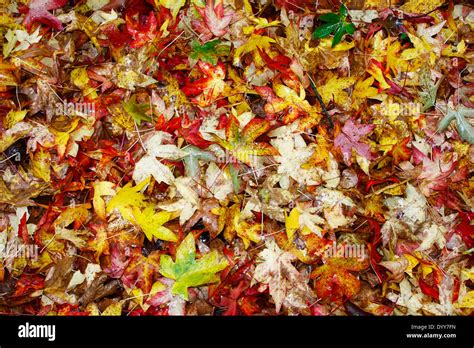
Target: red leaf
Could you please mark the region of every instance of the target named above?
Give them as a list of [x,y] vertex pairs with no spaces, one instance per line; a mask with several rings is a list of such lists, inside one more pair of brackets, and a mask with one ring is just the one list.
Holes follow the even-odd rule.
[[143,24],[137,21],[133,21],[131,17],[126,16],[127,28],[128,33],[132,36],[133,40],[130,46],[133,48],[139,48],[143,46],[153,40],[156,36],[157,20],[153,12],[150,12],[148,17]]
[[27,244],[31,243],[30,242],[30,239],[27,228],[26,224],[27,220],[27,216],[26,212],[25,212],[20,220],[18,231],[18,236]]
[[44,278],[38,275],[32,274],[27,274],[23,273],[19,278],[16,283],[15,291],[13,297],[25,296],[33,292],[44,288]]
[[199,131],[200,125],[201,127],[202,120],[193,120],[189,126],[185,126],[179,129],[179,133],[183,136],[186,141],[191,144],[203,149],[206,148],[213,143],[204,139]]
[[456,227],[455,232],[460,235],[462,239],[466,245],[468,249],[474,248],[474,213],[470,212],[461,212],[459,215],[461,219],[461,223]]
[[29,7],[29,11],[24,20],[25,26],[29,29],[33,23],[38,22],[49,25],[58,30],[62,30],[63,26],[61,22],[48,11],[60,8],[66,5],[67,0],[31,0]]
[[435,286],[431,286],[427,283],[421,279],[419,279],[419,285],[421,290],[424,294],[433,298],[437,300],[439,300],[439,291]]

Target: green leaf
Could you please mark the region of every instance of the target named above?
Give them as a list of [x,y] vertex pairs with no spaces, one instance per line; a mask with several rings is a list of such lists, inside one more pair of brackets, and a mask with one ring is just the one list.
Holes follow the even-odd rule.
[[227,267],[228,263],[216,250],[204,255],[200,259],[195,259],[196,254],[195,243],[193,235],[189,233],[179,246],[176,253],[176,260],[173,262],[172,258],[168,255],[162,255],[160,259],[160,273],[165,277],[176,280],[171,290],[173,294],[178,294],[186,300],[188,300],[188,288],[218,282],[220,278],[215,274]]
[[340,26],[340,22],[334,24],[332,23],[327,23],[317,28],[313,34],[314,37],[320,39],[324,38],[328,36],[335,30]]
[[232,180],[234,191],[236,193],[240,192],[241,186],[239,175],[240,170],[239,169],[235,163],[230,163],[229,170],[230,175]]
[[136,101],[136,97],[134,94],[129,100],[128,102],[123,102],[122,104],[125,110],[135,121],[139,126],[141,125],[141,121],[145,121],[149,122],[151,121],[151,117],[145,114],[149,109],[149,104],[137,104]]
[[348,10],[346,6],[343,4],[342,3],[339,9],[339,14],[341,18],[346,18],[348,14]]
[[351,35],[353,35],[355,31],[355,26],[351,23],[349,23],[344,26],[345,33],[346,32]]
[[199,175],[200,166],[199,165],[199,161],[215,161],[217,160],[214,154],[208,151],[203,150],[191,145],[183,149],[188,155],[184,157],[184,162],[186,171],[186,175],[191,177],[195,177]]
[[342,25],[338,27],[335,32],[334,35],[332,42],[332,47],[335,47],[341,40],[345,32],[345,30],[343,26]]
[[336,23],[340,21],[340,17],[337,14],[333,13],[328,13],[320,16],[319,19],[320,20],[324,22],[332,23]]
[[216,39],[211,41],[207,42],[202,45],[196,40],[193,40],[191,44],[192,51],[189,56],[193,61],[201,60],[209,63],[216,66],[219,57],[226,56],[230,53],[230,47],[227,45],[223,45],[219,39]]

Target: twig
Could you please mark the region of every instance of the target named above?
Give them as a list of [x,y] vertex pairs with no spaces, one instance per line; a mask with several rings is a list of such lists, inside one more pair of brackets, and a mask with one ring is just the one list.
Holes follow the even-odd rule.
[[332,130],[334,128],[334,124],[330,115],[323,101],[321,96],[318,91],[316,85],[313,80],[309,74],[307,74],[308,77],[310,81],[310,84],[315,95],[319,103],[324,114],[328,121],[330,129]]

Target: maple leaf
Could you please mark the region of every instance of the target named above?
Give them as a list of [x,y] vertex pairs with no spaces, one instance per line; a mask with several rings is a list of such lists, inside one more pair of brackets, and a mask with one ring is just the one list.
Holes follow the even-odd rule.
[[239,129],[238,120],[233,116],[231,116],[227,129],[227,140],[224,140],[214,135],[216,142],[231,153],[238,160],[250,166],[257,166],[257,158],[260,156],[267,156],[279,154],[275,148],[268,144],[263,142],[255,142],[255,139],[269,130],[271,126],[269,122],[265,120],[255,118],[245,125],[241,132]]
[[104,222],[99,224],[92,224],[88,227],[95,233],[95,237],[89,241],[88,245],[95,253],[97,263],[101,255],[104,254],[109,255],[109,244],[108,240],[107,229],[106,231],[107,226]]
[[341,77],[333,76],[322,86],[317,88],[320,94],[324,103],[328,104],[332,101],[348,110],[350,106],[350,99],[348,94],[343,90],[348,88],[354,84],[357,78],[351,77]]
[[146,203],[145,201],[146,197],[140,192],[149,184],[149,178],[140,182],[137,186],[132,186],[132,182],[127,183],[126,185],[118,190],[115,196],[111,198],[107,204],[106,211],[107,213],[111,213],[116,208],[124,218],[130,221],[134,221],[133,214],[133,207],[137,207],[140,208],[145,207]]
[[224,64],[218,63],[215,67],[208,63],[198,61],[197,65],[199,70],[206,76],[186,84],[182,89],[186,96],[195,96],[199,95],[200,96],[192,99],[198,105],[202,107],[207,107],[217,99],[225,89],[226,84],[224,80],[226,75]]
[[378,90],[372,86],[374,82],[374,78],[370,77],[365,80],[359,80],[355,85],[352,95],[353,102],[352,105],[352,109],[358,109],[364,101],[368,98],[374,97],[378,94]]
[[240,206],[239,204],[235,204],[228,208],[225,214],[225,225],[224,236],[227,241],[231,242],[234,238],[236,234],[242,239],[245,250],[249,247],[251,241],[257,243],[261,241],[261,236],[260,234],[262,225],[257,223],[250,223],[241,218]]
[[193,187],[194,182],[192,178],[184,177],[179,177],[174,181],[177,191],[181,194],[182,198],[177,201],[173,203],[164,204],[160,204],[159,207],[164,210],[172,212],[176,211],[180,211],[180,224],[183,225],[194,213],[199,207],[200,203],[198,194]]
[[317,124],[321,117],[316,108],[310,105],[306,99],[306,95],[303,87],[300,84],[300,90],[299,95],[292,89],[284,85],[278,84],[274,86],[275,94],[284,102],[277,106],[279,99],[277,103],[273,102],[265,109],[273,109],[272,112],[278,112],[283,108],[288,110],[287,114],[283,118],[283,123],[287,124],[292,122],[303,114],[308,116],[309,121],[312,124]]
[[[269,51],[271,43],[276,43],[276,41],[268,36],[264,36],[256,34],[252,34],[245,43],[235,49],[234,54],[233,64],[237,66],[241,64],[241,58],[243,55],[257,51],[257,49],[264,51]],[[262,59],[259,55],[256,59],[257,64],[262,63]]]
[[[42,37],[39,33],[41,29],[39,27],[31,34],[23,30],[14,30],[16,31],[8,30],[5,36],[8,43],[5,43],[3,49],[3,54],[6,59],[11,52],[15,52],[25,50],[29,48],[33,44],[40,42]],[[19,41],[20,45],[16,46]]]
[[196,259],[196,254],[195,243],[193,235],[190,232],[182,242],[181,242],[176,251],[176,258],[174,262],[170,255],[161,255],[160,262],[160,268],[159,272],[164,276],[175,280],[172,289],[172,294],[178,294],[188,301],[188,288],[201,286],[206,284],[218,282],[220,279],[217,273],[226,268],[228,264],[227,260],[223,259],[217,251],[212,251]]
[[266,244],[266,248],[258,254],[261,261],[256,266],[253,277],[257,281],[268,285],[270,294],[274,301],[277,314],[285,303],[290,303],[290,297],[302,297],[308,301],[313,297],[311,291],[308,286],[305,277],[293,266],[292,262],[296,261],[296,256],[289,252],[281,250],[274,240],[269,240]]
[[438,126],[438,130],[441,131],[445,130],[453,120],[456,122],[458,132],[462,139],[465,140],[471,144],[474,144],[474,128],[469,122],[466,118],[474,118],[474,111],[472,108],[468,108],[461,106],[456,109],[448,109],[447,113],[440,122]]
[[406,137],[400,142],[394,145],[390,151],[390,153],[393,157],[394,159],[394,163],[398,165],[400,162],[408,160],[411,156],[411,149],[407,147],[408,143],[411,141],[411,137]]
[[132,208],[134,220],[142,230],[145,234],[148,239],[152,241],[153,237],[163,240],[173,242],[177,242],[177,236],[169,229],[163,226],[162,225],[172,219],[172,213],[163,211],[159,212],[155,212],[154,204],[147,204],[143,210],[135,206]]
[[222,43],[219,39],[214,39],[216,40],[209,41],[201,45],[198,41],[194,40],[191,43],[192,52],[190,53],[189,57],[194,65],[199,59],[203,61],[211,64],[216,65],[219,57],[223,57],[227,56],[230,52],[230,47]]
[[137,104],[136,99],[136,95],[134,95],[126,102],[122,102],[122,104],[125,110],[133,119],[140,127],[142,121],[146,121],[147,122],[151,121],[151,117],[146,114],[146,113],[149,109],[149,105],[147,104]]
[[136,164],[133,174],[133,178],[136,182],[140,182],[151,176],[153,176],[158,183],[164,182],[169,185],[173,182],[174,178],[173,174],[169,167],[155,158],[159,157],[171,160],[179,160],[188,154],[184,151],[178,149],[176,145],[170,144],[162,144],[163,141],[170,139],[166,132],[157,132],[144,141],[144,145],[147,152]]
[[132,36],[133,40],[130,45],[133,48],[139,48],[150,42],[154,40],[157,35],[156,31],[157,27],[157,20],[153,12],[150,12],[148,17],[144,24],[136,23],[129,17],[126,17],[127,26],[126,26],[128,33]]
[[315,279],[315,289],[318,296],[324,298],[331,298],[338,299],[345,295],[349,299],[360,291],[360,280],[350,272],[360,271],[366,269],[369,264],[367,260],[360,260],[353,258],[330,257],[324,265],[320,266],[311,273],[311,278]]
[[209,40],[213,36],[217,37],[221,37],[225,35],[228,31],[229,24],[232,20],[233,16],[233,12],[224,10],[223,0],[217,0],[216,3],[212,0],[208,0],[205,7],[196,6],[197,11],[198,11],[202,18],[202,22],[200,21],[193,21],[193,25],[194,25],[197,31],[204,35],[203,40],[205,41]]
[[63,29],[62,23],[48,11],[53,10],[66,6],[67,0],[31,0],[28,13],[25,17],[24,22],[25,26],[29,29],[33,23],[38,22],[49,24],[58,31]]
[[457,161],[457,153],[442,153],[439,148],[434,148],[432,152],[432,157],[431,159],[415,147],[413,149],[413,156],[416,156],[416,160],[422,160],[422,171],[418,178],[422,180],[420,187],[421,192],[426,196],[429,196],[433,190],[442,190],[446,188],[448,184],[447,178],[452,174],[456,167]]
[[[142,255],[139,248],[134,250],[128,263],[121,277],[122,282],[126,287],[139,290],[135,292],[139,292],[141,294],[146,293],[147,295],[150,291],[153,283],[153,279],[159,268],[159,253],[154,252],[147,256]],[[142,299],[143,295],[139,298]]]
[[351,165],[352,149],[354,149],[359,155],[364,157],[368,159],[373,159],[374,157],[371,153],[369,145],[360,141],[362,137],[370,133],[375,127],[375,125],[362,125],[353,121],[352,119],[349,119],[344,125],[341,131],[334,140],[334,145],[342,152],[344,161],[347,165]]

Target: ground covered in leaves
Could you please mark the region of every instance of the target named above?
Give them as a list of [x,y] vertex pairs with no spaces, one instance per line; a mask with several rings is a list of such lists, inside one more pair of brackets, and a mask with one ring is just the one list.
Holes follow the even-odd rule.
[[474,8],[465,3],[439,0],[316,2],[305,0],[1,0],[0,23],[0,312],[9,314],[66,315],[471,315],[474,307],[474,225],[474,127]]

